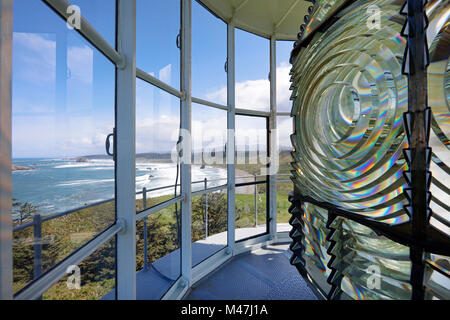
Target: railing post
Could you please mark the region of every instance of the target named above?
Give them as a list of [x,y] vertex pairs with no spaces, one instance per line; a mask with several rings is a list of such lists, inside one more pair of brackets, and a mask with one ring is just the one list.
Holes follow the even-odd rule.
[[[204,201],[205,209],[205,215],[204,219],[205,223],[205,239],[208,238],[208,206],[207,193],[205,193],[205,203]],[[207,178],[204,179],[204,185],[206,191],[207,189]]]
[[40,214],[37,214],[33,216],[33,232],[34,254],[34,266],[33,279],[35,279],[39,278],[42,273],[42,223]]
[[[147,228],[147,218],[144,218],[143,224],[144,232],[143,230],[144,252],[144,270],[147,270],[148,268],[148,252],[147,243],[148,239]],[[144,186],[143,191],[143,209],[145,210],[147,207],[147,190]]]
[[255,173],[254,178],[254,183],[255,181],[254,188],[254,209],[255,213],[254,226],[256,229],[257,225],[257,186],[256,181],[257,183],[257,177]]

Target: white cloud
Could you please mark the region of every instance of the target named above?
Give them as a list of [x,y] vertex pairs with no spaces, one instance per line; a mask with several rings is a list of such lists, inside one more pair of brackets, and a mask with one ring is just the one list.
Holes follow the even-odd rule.
[[56,41],[48,39],[42,35],[31,33],[21,33],[15,32],[13,36],[14,49],[14,76],[31,83],[41,85],[55,82],[56,76]]
[[67,57],[67,66],[69,70],[70,74],[70,79],[73,81],[78,81],[85,84],[93,84],[93,66],[94,62],[93,57],[93,51],[90,47],[86,46],[80,47],[73,46],[68,48]]
[[290,81],[290,75],[289,75],[291,68],[290,64],[287,62],[282,62],[277,68],[277,104],[278,112],[290,112],[292,105],[292,101],[290,101],[291,92],[289,88],[291,84]]
[[171,84],[171,71],[172,65],[170,64],[166,66],[159,71],[159,79],[164,82],[168,84]]
[[176,143],[179,132],[179,118],[175,116],[162,115],[158,117],[138,118],[136,125],[136,153],[153,152],[169,152]]
[[[260,111],[267,111],[270,103],[270,82],[265,79],[260,79],[258,80],[252,80],[236,83],[236,107],[241,108],[250,109]],[[289,74],[291,66],[286,62],[282,62],[277,68],[277,100],[278,110],[283,112],[290,111],[291,102],[290,99],[290,78]],[[206,95],[207,100],[217,101],[219,103],[227,105],[227,88],[224,87],[216,91]]]
[[290,136],[293,132],[293,128],[292,125],[293,123],[292,118],[288,117],[282,117],[284,118],[279,118],[278,125],[278,138],[279,148],[281,149],[292,148],[292,145],[290,140]]

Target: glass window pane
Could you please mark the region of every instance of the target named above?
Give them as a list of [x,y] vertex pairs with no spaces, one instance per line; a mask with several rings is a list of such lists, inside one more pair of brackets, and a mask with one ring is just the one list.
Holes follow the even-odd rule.
[[68,270],[67,275],[64,277],[43,294],[43,300],[114,300],[115,298],[116,260],[116,244],[115,237],[112,238],[82,262],[78,265],[71,266]]
[[291,154],[292,146],[290,139],[290,135],[292,134],[293,123],[291,117],[277,117],[278,138],[279,154],[279,164],[277,188],[277,232],[286,232],[292,229],[288,222],[291,216],[288,210],[290,206],[288,199],[288,194],[293,191],[293,184],[290,180],[290,174],[292,158]]
[[141,80],[137,79],[136,86],[136,173],[137,211],[141,211],[143,208],[142,200],[144,188],[147,190],[147,208],[148,208],[175,197],[175,182],[178,176],[178,185],[180,182],[180,174],[177,175],[177,166],[176,162],[172,161],[172,151],[175,150],[180,130],[180,99],[169,94],[164,91]]
[[269,40],[236,28],[235,39],[236,71],[236,92],[235,96],[236,102],[236,108],[264,111],[269,111],[270,107],[270,83],[268,79],[270,70],[270,45]]
[[277,228],[277,232],[282,232],[289,231],[293,228],[289,224],[289,219],[291,218],[291,214],[288,211],[290,204],[288,200],[288,196],[291,191],[292,193],[294,187],[292,182],[284,182],[290,179],[287,177],[282,177],[283,182],[279,181],[277,183],[277,224],[278,224]]
[[293,160],[291,153],[293,147],[291,141],[290,137],[293,132],[293,118],[289,117],[277,117],[278,138],[279,154],[279,167],[278,174],[283,176],[284,179],[289,175],[292,168],[290,164]]
[[262,117],[240,116],[236,116],[235,129],[236,153],[236,166],[235,171],[236,177],[236,183],[251,182],[256,174],[258,180],[266,180],[266,168],[268,163],[267,144],[267,118]]
[[192,106],[192,144],[193,160],[192,171],[193,191],[210,188],[227,184],[226,148],[227,130],[227,112],[225,111],[193,103]]
[[[159,300],[171,287],[179,277],[181,270],[180,241],[181,205],[178,203],[151,215],[144,220],[138,221],[137,226],[136,265],[137,273],[137,300]],[[147,245],[147,262],[145,265],[145,242]],[[147,233],[144,232],[146,226]]]
[[276,54],[277,60],[276,64],[277,70],[277,112],[290,112],[292,107],[292,101],[290,101],[291,92],[289,88],[291,84],[290,80],[291,76],[290,75],[291,65],[289,61],[294,42],[292,41],[276,41]]
[[203,99],[224,105],[227,105],[227,75],[224,68],[227,57],[227,26],[223,21],[216,17],[196,1],[193,1],[192,10],[192,93],[194,97]]
[[116,40],[116,0],[70,0],[71,4],[79,7],[81,15],[89,22],[102,37],[109,42],[111,46],[115,48]]
[[105,139],[114,129],[115,99],[115,66],[78,33],[67,28],[66,23],[41,1],[19,1],[14,2],[13,71],[13,137],[12,141],[13,161],[13,218],[16,231],[24,223],[32,224],[34,218],[36,228],[40,227],[42,235],[42,261],[38,261],[35,269],[33,258],[34,243],[38,242],[39,234],[33,234],[33,225],[14,233],[14,285],[16,291],[60,261],[115,222],[115,164],[105,151]]
[[180,6],[180,0],[137,0],[136,4],[137,8],[136,26],[137,30],[136,39],[136,63],[137,67],[177,89],[180,89],[180,51],[177,47],[177,36],[180,32],[180,19],[181,15]]
[[262,235],[268,232],[267,219],[267,194],[266,192],[267,184],[259,184],[257,185],[252,185],[241,187],[236,187],[235,202],[236,206],[235,211],[235,241],[239,241],[259,235]]
[[226,190],[193,197],[192,202],[192,266],[194,267],[223,248],[227,246],[227,214],[228,210],[227,199],[227,191]]
[[[16,291],[22,288],[28,283],[36,279],[45,272],[48,271],[76,250],[80,248],[110,226],[115,221],[115,201],[111,201],[79,210],[61,217],[46,220],[52,217],[46,216],[40,221],[35,218],[31,226],[19,231],[14,232],[13,261],[14,287]],[[20,211],[24,212],[31,212],[36,209],[31,205],[21,205]],[[35,260],[35,250],[39,250],[40,259]],[[35,244],[41,244],[37,249]],[[40,230],[40,236],[38,232],[34,230]],[[20,225],[16,223],[16,228]]]

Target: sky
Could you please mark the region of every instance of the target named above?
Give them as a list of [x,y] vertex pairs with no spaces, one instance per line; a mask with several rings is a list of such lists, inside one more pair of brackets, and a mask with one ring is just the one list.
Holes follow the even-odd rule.
[[[13,158],[62,158],[104,153],[105,138],[114,129],[114,111],[115,69],[112,63],[75,31],[67,28],[66,23],[40,0],[14,0],[13,70]],[[176,45],[176,38],[180,29],[180,3],[176,0],[137,0],[137,47],[136,58],[138,67],[179,90],[180,52]],[[192,96],[226,105],[226,74],[224,67],[227,53],[226,24],[194,1],[192,9]],[[136,152],[171,152],[178,136],[180,100],[153,86],[138,79],[136,83]],[[269,40],[254,35],[238,29],[236,35],[236,108],[269,110]],[[193,150],[208,148],[223,148],[226,135],[226,111],[193,104],[192,109]],[[71,0],[72,4],[79,6],[82,14],[88,21],[111,45],[115,47],[115,9],[114,0]],[[277,89],[278,111],[290,112],[289,69],[289,56],[293,43],[279,41],[277,45]],[[244,138],[237,142],[238,146],[255,143],[265,145],[264,137],[253,139],[258,136],[257,128],[263,128],[261,119],[241,117],[237,121],[236,135]],[[290,117],[279,117],[280,146],[289,147],[288,137],[292,129]]]

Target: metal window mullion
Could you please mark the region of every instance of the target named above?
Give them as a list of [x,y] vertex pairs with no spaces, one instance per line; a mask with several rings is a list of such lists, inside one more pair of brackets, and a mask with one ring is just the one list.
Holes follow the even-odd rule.
[[150,74],[138,68],[136,70],[136,74],[139,79],[157,87],[162,90],[179,98],[183,97],[182,96],[182,92],[178,90],[169,85],[153,76]]
[[[276,87],[277,82],[276,71],[276,39],[274,35],[270,38],[270,72],[271,76],[270,87],[270,102],[269,133],[269,139],[270,165],[271,167],[269,179],[269,214],[270,224],[269,229],[271,236],[275,236],[277,232],[277,183],[278,163],[279,162],[277,126],[277,110]],[[277,172],[272,172],[276,169]]]
[[223,105],[219,104],[213,102],[198,98],[192,97],[192,102],[200,104],[211,107],[222,110],[228,110],[228,107]]
[[[192,279],[192,255],[191,232],[191,197],[192,199],[191,190],[191,141],[183,141],[183,153],[185,161],[181,161],[181,193],[184,198],[181,204],[181,274],[186,284],[190,286]],[[191,0],[182,0],[181,4],[181,90],[183,94],[181,102],[181,129],[186,133],[191,132]],[[190,136],[184,135],[184,140],[188,139],[191,140]]]
[[12,175],[11,171],[12,161],[12,117],[12,44],[13,22],[13,0],[0,0],[0,58],[1,62],[0,67],[0,300],[11,300],[13,296],[12,245]]
[[234,254],[235,248],[235,166],[235,118],[236,114],[235,105],[235,28],[233,22],[227,24],[227,60],[228,64],[227,81],[227,102],[228,106],[227,121],[227,164],[228,192],[227,198],[228,208],[228,247],[229,253]]
[[126,58],[125,68],[117,68],[116,75],[116,148],[116,201],[117,219],[124,222],[125,228],[117,237],[117,298],[121,300],[136,300],[136,212],[135,204],[136,200],[135,189],[135,134],[136,122],[135,118],[136,82],[136,0],[118,0],[118,27],[117,43],[120,54]]
[[[117,65],[122,64],[123,60],[121,54],[114,49],[88,22],[85,18],[81,17],[80,29],[76,30],[85,38],[105,55],[113,62]],[[71,5],[68,1],[64,0],[42,0],[66,20],[71,16],[67,11],[67,8]]]
[[234,110],[236,114],[241,115],[249,116],[268,117],[270,116],[270,112],[254,110],[246,109],[242,109],[238,108]]

